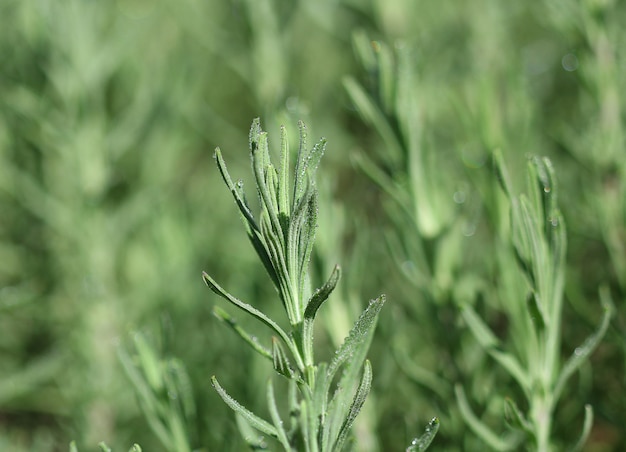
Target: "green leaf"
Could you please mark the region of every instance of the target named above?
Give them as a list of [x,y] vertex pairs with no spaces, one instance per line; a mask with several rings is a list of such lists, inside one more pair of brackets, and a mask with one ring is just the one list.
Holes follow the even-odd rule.
[[596,348],[604,336],[607,330],[614,312],[614,305],[610,296],[609,289],[603,286],[600,290],[600,297],[604,313],[598,330],[586,339],[582,345],[576,348],[574,352],[564,365],[562,369],[554,389],[554,399],[557,401],[567,381],[572,375],[582,364]]
[[580,437],[577,442],[570,450],[574,452],[582,451],[587,441],[592,429],[593,423],[593,409],[591,405],[587,404],[585,406],[585,413],[584,422]]
[[142,409],[146,416],[149,425],[166,449],[170,450],[173,446],[171,435],[161,418],[165,412],[164,408],[157,398],[153,389],[149,386],[144,377],[138,370],[132,360],[127,351],[118,346],[118,356],[126,374],[135,388]]
[[504,416],[505,420],[512,428],[520,430],[534,438],[534,431],[532,426],[527,420],[515,402],[510,398],[506,396],[504,403]]
[[305,196],[310,187],[315,187],[315,175],[320,161],[324,153],[327,144],[326,139],[322,138],[315,144],[311,150],[307,150],[307,132],[306,127],[302,121],[299,121],[300,137],[300,141],[297,160],[295,169],[294,190],[292,203],[294,209],[301,201]]
[[376,105],[372,99],[355,79],[351,77],[344,77],[343,82],[344,88],[364,121],[370,126],[374,127],[382,139],[385,145],[385,152],[388,152],[392,161],[397,161],[402,158],[403,153],[403,148],[392,128],[385,116]]
[[502,151],[499,149],[495,149],[493,153],[494,170],[496,174],[496,178],[500,185],[502,189],[509,199],[513,199],[513,195],[511,179],[508,172],[503,160]]
[[278,193],[279,217],[284,230],[287,230],[288,225],[285,223],[289,218],[291,211],[291,207],[289,197],[289,169],[289,148],[288,139],[285,126],[281,126],[281,161],[279,170]]
[[137,444],[135,443],[129,450],[129,452],[142,452],[142,448]]
[[98,445],[102,451],[103,452],[110,452],[113,450],[104,442],[100,442]]
[[219,170],[225,183],[230,190],[242,215],[247,228],[251,227],[258,230],[254,217],[243,195],[242,189],[242,185],[236,186],[233,182],[229,174],[224,160],[222,156],[220,148],[216,148],[214,156]]
[[339,265],[335,265],[330,276],[325,284],[314,292],[307,303],[304,315],[305,319],[309,319],[314,320],[317,312],[320,307],[329,297],[335,288],[341,276],[341,269]]
[[147,342],[142,334],[137,332],[133,336],[133,341],[140,360],[140,366],[144,373],[147,382],[154,391],[161,391],[164,385],[161,373],[161,363],[154,350]]
[[263,450],[267,449],[267,444],[265,440],[265,436],[251,426],[240,413],[236,413],[235,416],[237,427],[241,436],[245,442],[250,448],[252,450]]
[[278,431],[273,425],[254,414],[229,395],[221,386],[218,382],[215,376],[211,376],[211,383],[220,396],[229,407],[244,418],[250,425],[258,430],[275,438],[278,438]]
[[[369,346],[369,341],[376,323],[377,317],[386,300],[386,296],[384,294],[370,301],[369,305],[364,311],[354,325],[345,341],[342,345],[336,352],[328,368],[329,384],[332,379],[341,365],[357,356],[362,356]],[[365,355],[357,365],[360,366],[360,362],[365,359]]]
[[467,325],[474,336],[479,343],[484,349],[488,350],[499,346],[500,342],[493,332],[491,330],[475,311],[471,305],[466,303],[461,306],[461,314]]
[[327,282],[320,288],[316,289],[307,303],[304,315],[302,327],[303,344],[304,348],[303,352],[305,364],[308,366],[313,364],[313,342],[314,322],[316,314],[322,304],[330,295],[335,288],[341,276],[341,268],[336,264]]
[[406,452],[422,452],[426,451],[434,439],[439,429],[440,425],[439,419],[435,417],[429,423],[426,427],[424,433],[418,438],[416,438],[412,441],[410,446],[406,450]]
[[276,337],[272,337],[272,355],[274,370],[280,374],[290,379],[294,377],[294,373],[289,362],[289,360],[280,342]]
[[78,452],[77,446],[75,441],[71,441],[69,447],[69,452]]
[[267,398],[269,406],[269,412],[275,427],[276,427],[279,442],[283,445],[285,451],[290,451],[291,449],[287,435],[286,430],[285,432],[283,422],[280,417],[275,397],[273,384],[271,379],[269,379],[267,385]]
[[543,312],[542,307],[538,299],[538,295],[534,290],[528,293],[526,306],[528,310],[529,315],[534,327],[537,334],[543,333],[545,329],[545,316]]
[[339,436],[340,427],[348,416],[354,382],[358,380],[358,376],[361,370],[361,366],[365,359],[371,340],[377,317],[386,299],[382,294],[378,299],[371,300],[369,305],[355,323],[348,336],[331,361],[326,372],[325,392],[328,393],[334,377],[341,366],[345,365],[342,375],[327,410],[327,418],[322,440],[323,450],[329,450]]
[[337,439],[333,448],[333,450],[342,450],[344,444],[350,432],[350,430],[366,399],[371,389],[372,377],[372,370],[370,360],[365,360],[363,375],[347,415],[342,425]]
[[213,313],[219,320],[227,324],[231,328],[249,345],[262,356],[272,360],[272,352],[267,348],[260,344],[256,336],[251,335],[244,330],[237,322],[236,320],[225,311],[217,306],[214,306]]
[[514,450],[517,446],[520,440],[515,437],[503,437],[495,433],[474,414],[468,402],[461,384],[455,385],[455,392],[458,406],[462,416],[466,423],[474,432],[478,436],[492,449],[498,451],[507,451]]
[[[222,288],[205,272],[203,272],[203,278],[208,287],[214,292],[244,311],[247,312],[264,323],[277,333],[293,353],[294,357],[298,360],[299,354],[293,342],[280,326],[268,317],[262,312],[234,297]],[[304,366],[302,362],[297,362],[298,368],[302,370]]]

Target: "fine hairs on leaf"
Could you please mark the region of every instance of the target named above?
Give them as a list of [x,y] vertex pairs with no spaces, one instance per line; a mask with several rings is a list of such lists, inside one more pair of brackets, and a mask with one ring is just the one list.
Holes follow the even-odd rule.
[[[216,307],[213,314],[229,326],[252,349],[271,361],[275,372],[289,381],[287,394],[277,393],[271,379],[267,384],[266,396],[271,422],[253,413],[227,393],[215,377],[210,378],[212,385],[227,405],[236,412],[242,436],[251,447],[259,447],[262,439],[251,432],[251,428],[272,438],[286,451],[324,452],[341,451],[350,443],[351,429],[370,392],[373,376],[372,366],[366,357],[379,313],[385,302],[385,295],[372,300],[354,324],[348,336],[329,364],[315,361],[313,342],[314,325],[319,310],[337,287],[342,271],[336,264],[324,285],[312,291],[308,285],[308,271],[317,228],[318,202],[315,175],[327,143],[323,138],[311,148],[307,148],[307,130],[303,123],[299,123],[300,139],[293,178],[289,177],[289,148],[286,129],[281,127],[280,164],[278,169],[272,164],[267,133],[262,130],[259,119],[255,119],[250,129],[249,140],[253,174],[260,203],[260,214],[256,217],[249,207],[241,184],[234,184],[219,149],[215,153],[218,168],[239,209],[246,232],[262,264],[270,276],[286,314],[290,329],[286,330],[279,325],[284,322],[273,319],[253,306],[238,299],[225,290],[207,273],[203,272],[203,280],[212,291],[247,314],[259,320],[274,332],[270,346],[260,344],[253,335],[244,330],[226,311]],[[280,414],[281,399],[287,401],[289,413]],[[436,432],[431,426],[429,440],[424,440],[425,449]],[[286,429],[283,421],[288,415],[290,428]],[[340,368],[343,372],[336,378]]]

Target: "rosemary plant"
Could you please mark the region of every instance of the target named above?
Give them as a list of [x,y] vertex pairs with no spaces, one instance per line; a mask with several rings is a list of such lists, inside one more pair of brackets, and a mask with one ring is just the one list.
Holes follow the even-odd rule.
[[[510,230],[504,235],[510,239],[508,250],[517,264],[516,275],[503,275],[506,282],[511,282],[512,290],[505,289],[500,293],[507,298],[504,302],[511,325],[513,348],[505,347],[469,302],[462,305],[462,316],[476,339],[487,352],[518,384],[525,398],[524,405],[528,407],[525,413],[511,397],[505,398],[504,417],[513,433],[504,437],[495,433],[472,412],[461,385],[456,385],[456,396],[461,411],[468,425],[495,450],[516,450],[523,440],[530,449],[545,452],[555,450],[556,444],[551,435],[555,409],[568,380],[588,358],[607,331],[613,311],[613,305],[607,290],[599,291],[604,314],[597,331],[575,350],[565,363],[561,364],[561,330],[565,273],[566,234],[564,221],[557,204],[557,185],[552,165],[547,158],[532,157],[528,166],[528,195],[513,196],[511,183],[500,154],[496,151],[495,158],[498,178],[510,205]],[[579,439],[566,450],[581,450],[589,435],[593,421],[592,405],[584,405],[585,416]],[[521,274],[523,278],[521,286],[514,279]],[[510,274],[514,265],[503,265]],[[524,286],[528,295],[524,298]]]
[[[211,290],[243,311],[265,324],[275,334],[269,347],[258,343],[251,334],[241,328],[229,314],[216,306],[214,314],[231,327],[253,349],[272,363],[274,370],[288,380],[289,424],[284,423],[280,415],[272,379],[267,382],[267,400],[271,421],[263,419],[250,411],[228,394],[214,375],[210,380],[222,399],[240,416],[242,435],[251,446],[258,447],[264,439],[246,434],[250,427],[276,440],[287,451],[339,451],[348,445],[351,428],[371,389],[372,367],[366,356],[378,315],[385,302],[385,295],[372,300],[355,323],[348,336],[329,363],[316,362],[314,355],[313,333],[316,316],[320,308],[336,287],[342,271],[336,265],[324,286],[311,291],[308,275],[308,270],[317,224],[318,200],[314,176],[327,143],[323,138],[311,148],[307,149],[307,132],[303,123],[299,123],[300,139],[292,186],[290,182],[290,153],[285,127],[281,131],[281,160],[278,169],[271,163],[267,133],[260,128],[260,122],[257,118],[252,125],[249,137],[252,166],[261,207],[260,215],[255,219],[244,193],[242,182],[233,183],[219,148],[215,152],[217,166],[239,209],[248,237],[276,289],[289,323],[289,330],[284,330],[279,323],[251,305],[239,300],[224,289],[206,272],[202,277]],[[425,450],[437,431],[438,421],[434,421],[420,440],[415,442],[421,448],[412,450]]]

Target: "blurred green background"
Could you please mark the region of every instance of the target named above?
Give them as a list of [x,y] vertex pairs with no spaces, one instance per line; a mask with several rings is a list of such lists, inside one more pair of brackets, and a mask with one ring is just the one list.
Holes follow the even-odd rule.
[[[207,450],[243,450],[233,415],[209,386],[213,373],[247,406],[264,413],[263,383],[272,371],[211,315],[211,305],[221,302],[201,283],[201,270],[209,271],[230,292],[280,318],[280,306],[248,243],[231,198],[214,164],[213,149],[220,145],[232,175],[245,179],[251,195],[247,138],[251,120],[258,116],[276,148],[281,124],[286,124],[295,147],[297,120],[307,123],[311,144],[323,135],[330,143],[320,169],[320,224],[313,282],[319,285],[337,261],[345,268],[340,297],[326,313],[326,328],[317,334],[322,358],[339,342],[366,302],[383,291],[389,296],[371,352],[375,388],[356,433],[362,450],[402,450],[434,415],[443,422],[433,450],[484,450],[484,446],[460,418],[451,385],[462,382],[477,413],[502,432],[502,397],[520,395],[514,383],[478,350],[454,307],[468,284],[499,286],[496,198],[489,154],[500,147],[521,191],[527,154],[550,156],[560,182],[560,203],[568,226],[568,273],[563,328],[563,357],[569,356],[600,321],[598,286],[609,287],[618,311],[602,344],[569,385],[557,410],[554,435],[558,444],[569,444],[581,429],[583,403],[594,405],[595,422],[587,450],[626,451],[626,136],[626,3],[615,0],[496,1],[352,0],[289,1],[285,0],[119,0],[0,0],[0,451],[63,451],[74,438],[82,450],[94,450],[99,440],[124,451],[135,441],[148,451],[164,449],[145,419],[118,357],[117,347],[132,349],[133,338],[145,338],[164,360],[174,357],[187,368],[194,409],[185,422],[191,447]],[[416,225],[397,218],[387,193],[365,174],[370,165],[406,188],[415,174],[403,173],[399,150],[406,135],[384,89],[392,86],[368,55],[388,59],[410,75],[407,103],[415,104],[424,158],[419,210],[428,206],[432,221]],[[493,296],[477,308],[494,330],[511,342],[505,310]],[[389,125],[387,136],[357,107],[355,87],[372,96]],[[425,271],[413,272],[412,248],[421,249]],[[401,369],[396,355],[411,357],[420,369]]]

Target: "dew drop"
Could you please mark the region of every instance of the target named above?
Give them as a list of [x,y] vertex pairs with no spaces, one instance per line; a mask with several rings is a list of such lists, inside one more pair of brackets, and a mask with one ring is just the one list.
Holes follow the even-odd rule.
[[584,350],[580,347],[579,347],[575,349],[574,354],[577,356],[581,356],[584,352]]
[[550,193],[551,191],[551,187],[549,186],[544,186],[544,192],[546,193]]
[[454,202],[458,204],[461,204],[465,202],[466,198],[465,192],[459,190],[454,193],[453,198]]
[[575,71],[578,68],[579,64],[578,58],[572,53],[568,53],[561,59],[562,66],[566,71],[571,72]]

